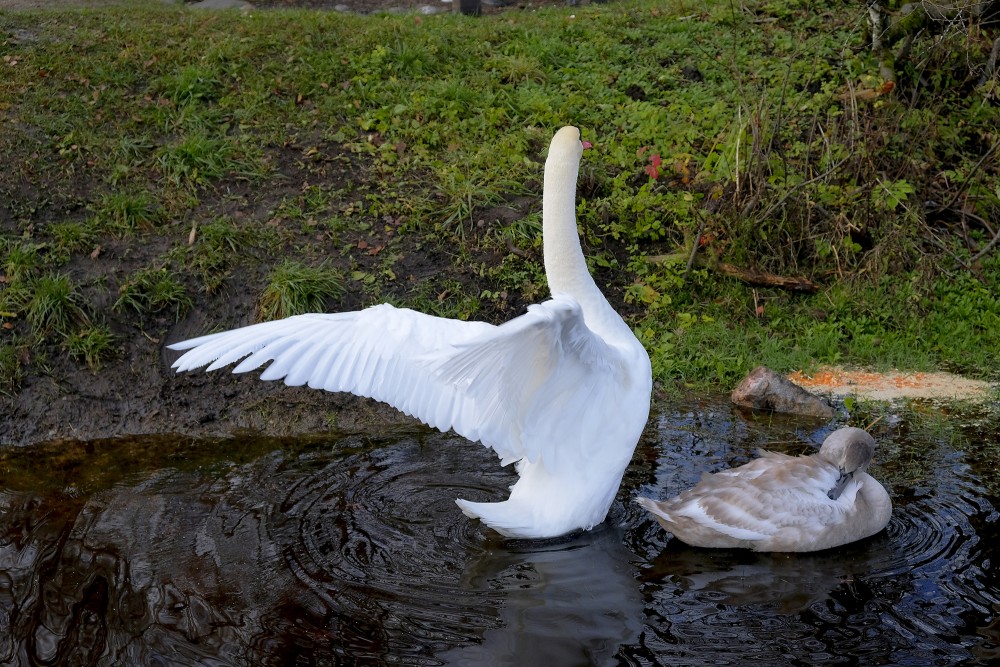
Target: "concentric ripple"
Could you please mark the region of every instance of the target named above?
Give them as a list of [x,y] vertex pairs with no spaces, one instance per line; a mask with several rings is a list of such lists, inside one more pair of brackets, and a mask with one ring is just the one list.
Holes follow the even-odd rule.
[[[478,522],[469,521],[454,504],[455,497],[501,500],[511,480],[505,471],[499,471],[489,452],[463,447],[440,436],[428,436],[423,443],[410,439],[366,453],[332,461],[296,482],[278,507],[271,533],[283,549],[287,564],[294,574],[339,617],[342,637],[348,638],[360,623],[359,645],[345,645],[345,652],[356,657],[377,657],[387,651],[395,655],[428,655],[458,643],[475,641],[482,630],[496,623],[498,601],[487,591],[464,591],[460,585],[465,563],[483,555],[488,543]],[[376,647],[371,644],[373,631],[382,639]]]

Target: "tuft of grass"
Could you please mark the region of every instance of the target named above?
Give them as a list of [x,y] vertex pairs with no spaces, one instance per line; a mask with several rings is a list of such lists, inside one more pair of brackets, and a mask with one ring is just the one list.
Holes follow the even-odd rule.
[[89,319],[82,307],[82,297],[67,274],[46,273],[31,283],[28,293],[28,297],[24,307],[26,320],[38,335],[45,337],[55,334],[64,337],[71,331],[74,326],[89,324]]
[[217,97],[220,84],[212,71],[198,65],[186,65],[175,74],[162,77],[155,87],[160,90],[164,97],[180,107],[199,102],[209,101]]
[[0,394],[9,395],[16,393],[24,376],[24,368],[22,362],[22,348],[13,342],[0,343]]
[[179,263],[199,276],[204,285],[205,291],[213,294],[230,274],[232,267],[244,260],[247,252],[253,249],[270,248],[277,240],[277,235],[273,228],[253,223],[241,226],[225,216],[197,226],[195,230],[195,242],[191,245],[178,246],[168,253],[168,258]]
[[24,281],[29,278],[41,267],[43,262],[39,251],[42,246],[37,244],[21,243],[11,241],[5,244],[6,256],[3,262],[3,270],[9,283],[13,284]]
[[72,358],[85,361],[90,368],[99,369],[102,361],[110,357],[114,354],[113,346],[115,339],[109,328],[105,325],[86,326],[78,333],[67,335],[63,343],[65,348]]
[[162,219],[161,209],[152,195],[147,192],[118,192],[105,195],[95,207],[95,214],[102,225],[116,234],[124,235],[132,233],[138,230],[149,230]]
[[94,242],[95,234],[92,225],[74,221],[67,221],[53,224],[49,228],[49,232],[52,236],[55,247],[65,257],[70,253],[83,251],[89,249]]
[[213,136],[203,131],[199,131],[187,135],[175,142],[162,148],[158,153],[157,162],[165,177],[176,185],[201,185],[231,172],[239,172],[245,167],[237,158],[237,151],[234,142],[230,138]]
[[169,309],[173,310],[175,320],[190,308],[192,301],[185,288],[164,268],[148,268],[134,274],[122,284],[119,290],[119,297],[113,307],[116,311],[129,308],[139,313],[146,314],[158,313]]
[[285,260],[269,274],[268,282],[258,300],[258,319],[262,321],[284,318],[288,316],[312,312],[323,312],[328,300],[341,298],[344,288],[343,277],[337,269],[328,266],[324,263],[314,267],[304,265],[296,261]]

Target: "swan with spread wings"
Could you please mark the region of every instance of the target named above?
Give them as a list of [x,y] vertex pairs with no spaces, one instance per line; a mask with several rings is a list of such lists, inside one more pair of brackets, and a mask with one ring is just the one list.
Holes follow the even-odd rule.
[[629,327],[607,301],[589,273],[580,244],[576,220],[576,184],[583,147],[577,127],[563,127],[552,139],[545,167],[543,191],[544,263],[552,299],[529,307],[527,313],[501,325],[445,319],[383,304],[355,312],[301,315],[204,336],[170,345],[171,349],[187,351],[172,364],[179,373],[207,366],[210,371],[238,362],[232,372],[248,372],[271,362],[260,375],[262,380],[282,380],[288,385],[351,393],[382,401],[440,430],[450,430],[495,450],[503,465],[514,463],[519,478],[503,502],[456,501],[466,516],[478,518],[503,535],[521,538],[549,538],[600,524],[606,516],[648,417],[652,380],[648,355]]

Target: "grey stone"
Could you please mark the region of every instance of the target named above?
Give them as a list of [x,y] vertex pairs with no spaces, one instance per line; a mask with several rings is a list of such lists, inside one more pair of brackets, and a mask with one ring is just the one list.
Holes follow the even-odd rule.
[[832,418],[834,411],[830,405],[818,397],[769,368],[761,366],[753,370],[732,393],[731,399],[734,404],[756,410],[767,410],[826,419]]

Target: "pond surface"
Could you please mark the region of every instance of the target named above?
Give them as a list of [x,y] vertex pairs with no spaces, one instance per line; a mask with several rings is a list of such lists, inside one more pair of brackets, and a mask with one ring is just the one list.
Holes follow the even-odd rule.
[[889,419],[873,429],[881,446],[873,474],[887,483],[896,508],[887,531],[863,542],[820,554],[774,555],[692,549],[669,537],[630,500],[640,493],[663,499],[694,485],[702,473],[745,463],[760,445],[794,454],[812,450],[832,428],[744,418],[721,399],[659,409],[637,451],[607,523],[591,532],[549,543],[505,540],[460,513],[453,498],[502,499],[513,477],[488,450],[457,437],[418,428],[376,438],[355,435],[294,440],[153,438],[89,442],[62,442],[0,452],[0,665],[379,665],[652,665],[987,664],[1000,659],[1000,550],[996,490],[996,431],[978,444],[958,429],[910,429],[905,421]]

